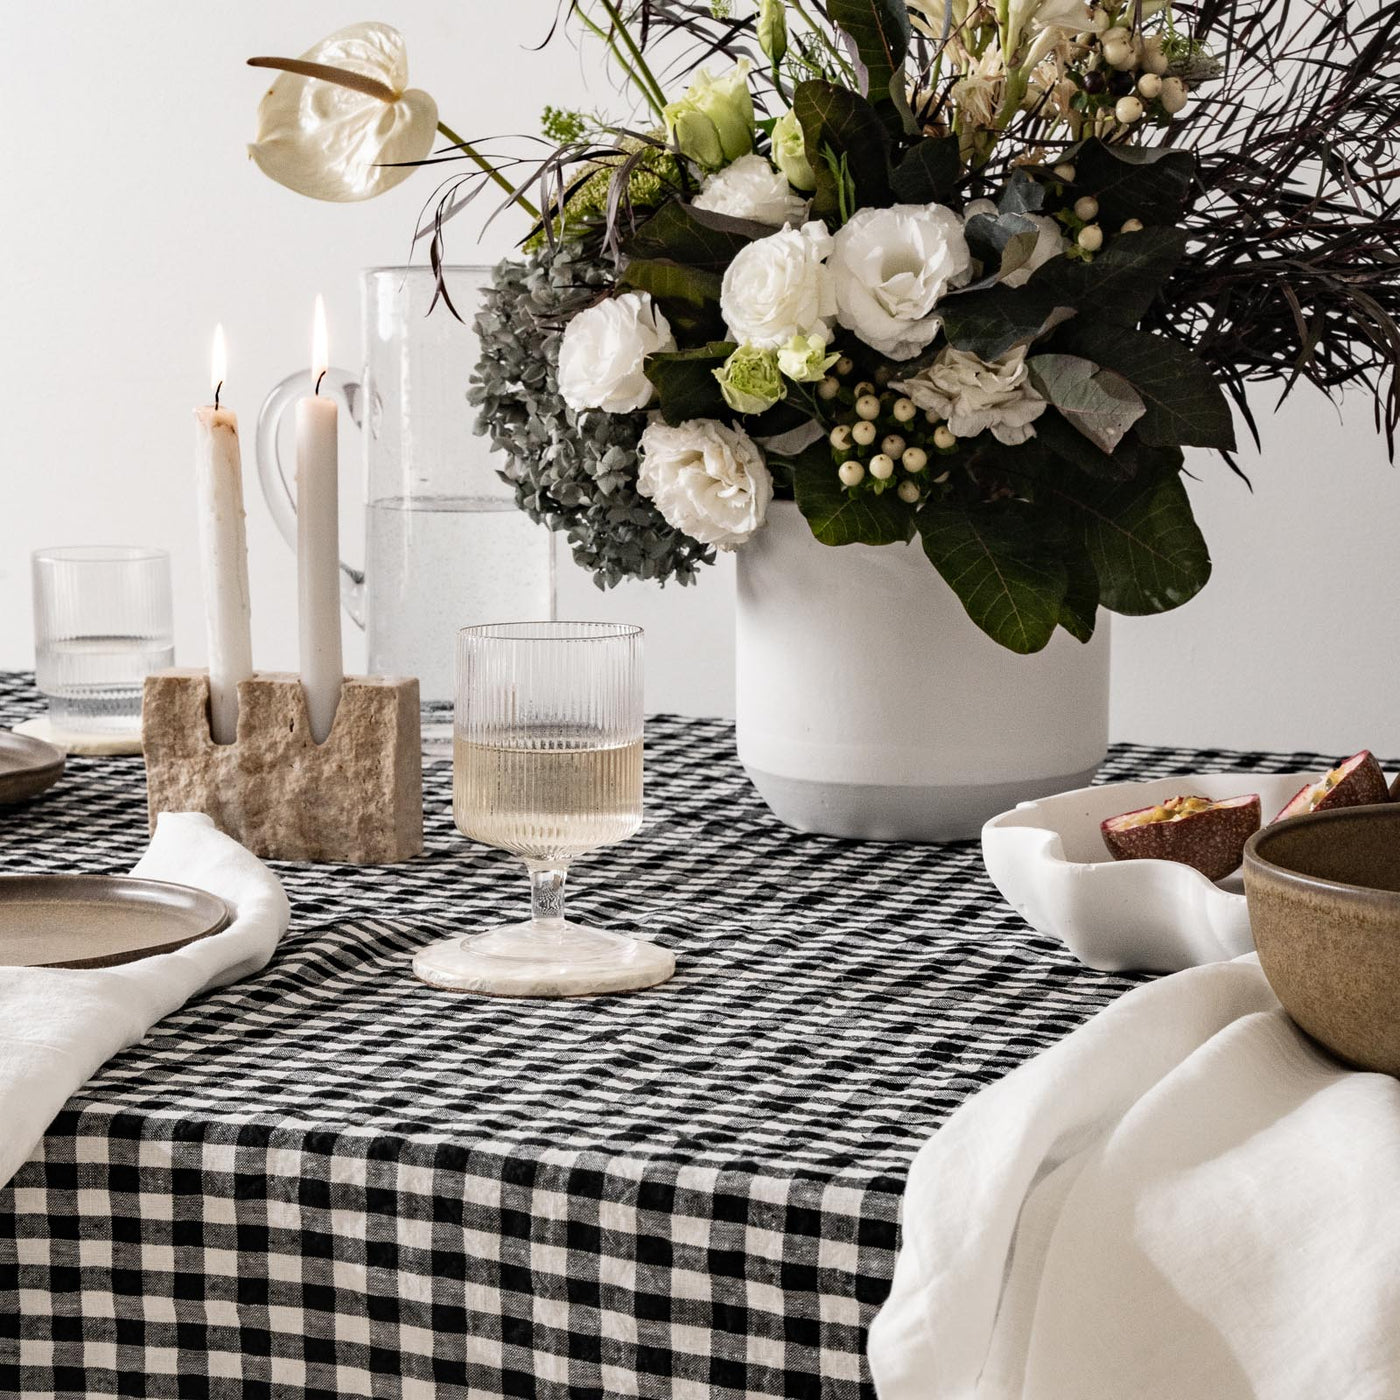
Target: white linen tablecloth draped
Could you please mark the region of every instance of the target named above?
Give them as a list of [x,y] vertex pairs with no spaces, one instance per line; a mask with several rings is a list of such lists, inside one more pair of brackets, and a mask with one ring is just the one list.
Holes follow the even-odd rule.
[[1366,1400],[1400,1397],[1400,1083],[1387,1076],[1349,1071],[1305,1038],[1281,1010],[1253,954],[1235,961],[1190,969],[1130,992],[1061,1042],[964,1104],[916,1157],[902,1206],[903,1237],[891,1296],[871,1327],[868,1355],[880,1400]]
[[278,879],[263,863],[198,813],[162,813],[147,851],[131,873],[136,876],[195,886],[222,897],[235,913],[227,929],[173,951],[109,969],[6,968],[0,971],[0,1187],[9,1182],[70,1096],[114,1053],[142,1038],[153,1025],[200,991],[230,983],[264,967],[290,922],[290,906]]

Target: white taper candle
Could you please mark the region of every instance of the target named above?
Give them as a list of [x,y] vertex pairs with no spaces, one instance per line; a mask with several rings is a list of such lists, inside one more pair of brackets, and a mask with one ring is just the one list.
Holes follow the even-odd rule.
[[[298,401],[296,415],[299,652],[301,680],[305,692],[313,740],[323,743],[332,729],[343,681],[339,583],[337,405],[330,397],[313,394]],[[317,384],[329,364],[323,301],[317,296],[312,361],[313,377]]]
[[230,744],[237,738],[238,684],[252,675],[250,608],[241,461],[236,414],[217,405],[226,368],[222,325],[216,328],[211,369],[216,404],[196,408],[195,470],[210,683],[210,724],[215,743]]

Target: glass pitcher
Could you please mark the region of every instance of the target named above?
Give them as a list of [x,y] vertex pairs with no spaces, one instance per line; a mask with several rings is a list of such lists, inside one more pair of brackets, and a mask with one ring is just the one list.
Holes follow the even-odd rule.
[[[467,392],[479,345],[470,322],[491,271],[483,267],[446,267],[447,290],[466,325],[440,304],[429,313],[436,284],[427,266],[367,269],[361,276],[364,368],[359,379],[332,367],[320,389],[335,395],[364,432],[367,512],[364,571],[342,563],[342,600],[349,615],[366,630],[369,672],[418,676],[423,707],[425,753],[450,755],[455,636],[462,626],[491,622],[553,620],[555,584],[551,533],[515,507],[513,489],[499,478],[487,438],[476,434]],[[271,511],[288,544],[296,543],[294,473],[278,454],[282,416],[313,387],[309,370],[284,379],[262,404],[257,433],[258,472]]]

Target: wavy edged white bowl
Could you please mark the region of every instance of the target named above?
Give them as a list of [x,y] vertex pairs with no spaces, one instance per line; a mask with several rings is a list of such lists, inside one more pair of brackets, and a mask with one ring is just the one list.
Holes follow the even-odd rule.
[[990,878],[1008,902],[1039,932],[1060,939],[1083,964],[1104,971],[1140,970],[1168,972],[1251,953],[1254,945],[1239,871],[1216,884],[1189,866],[1162,860],[1114,860],[1104,846],[1099,828],[1102,820],[1188,792],[1217,800],[1254,792],[1260,795],[1263,821],[1268,823],[1299,789],[1322,776],[1321,772],[1278,774],[1238,772],[1182,776],[1088,787],[1025,803],[988,821],[982,829],[982,854]]

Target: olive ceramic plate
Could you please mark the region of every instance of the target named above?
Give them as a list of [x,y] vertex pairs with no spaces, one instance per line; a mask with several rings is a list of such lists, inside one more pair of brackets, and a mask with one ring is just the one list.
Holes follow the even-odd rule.
[[63,773],[65,765],[64,751],[39,739],[0,730],[0,805],[22,801],[38,795],[54,784]]
[[90,875],[34,876],[0,876],[0,966],[109,967],[169,951],[224,929],[232,919],[225,901],[207,892],[180,885],[129,877]]

